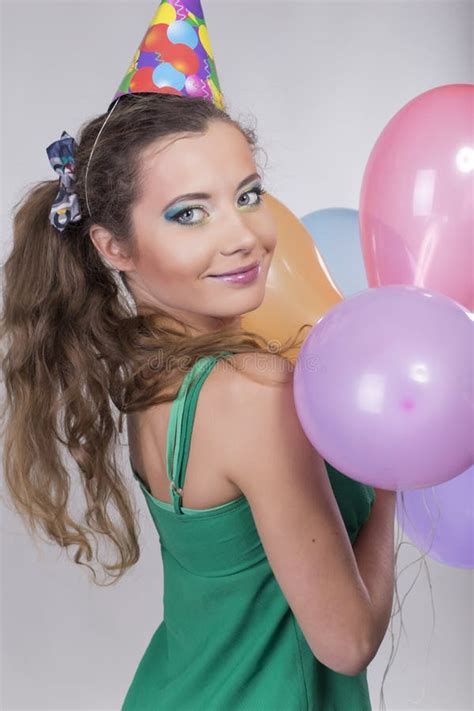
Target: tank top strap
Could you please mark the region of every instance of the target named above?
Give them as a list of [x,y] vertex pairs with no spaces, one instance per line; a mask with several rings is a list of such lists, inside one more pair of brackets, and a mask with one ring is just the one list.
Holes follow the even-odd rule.
[[215,355],[204,356],[196,361],[185,377],[176,398],[173,402],[170,414],[167,436],[167,471],[170,482],[170,495],[176,513],[182,513],[181,509],[182,493],[189,454],[192,430],[199,392],[208,374],[219,359],[228,355],[233,355],[231,351],[225,351]]

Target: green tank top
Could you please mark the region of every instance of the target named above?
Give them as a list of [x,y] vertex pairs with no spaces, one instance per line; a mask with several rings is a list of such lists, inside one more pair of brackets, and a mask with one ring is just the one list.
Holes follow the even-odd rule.
[[[222,505],[204,509],[194,509],[180,506],[197,398],[203,382],[218,359],[231,353],[224,352],[218,355],[201,357],[188,372],[172,405],[167,438],[167,460],[171,502],[164,503],[153,496],[136,470],[132,472],[141,488],[159,537],[164,576],[163,619],[153,634],[139,663],[120,711],[371,711],[366,671],[354,676],[347,676],[331,670],[315,658],[274,576],[257,531],[249,504],[243,495]],[[375,497],[374,490],[345,476],[326,462],[329,478],[350,538],[354,542],[360,528],[368,517]]]

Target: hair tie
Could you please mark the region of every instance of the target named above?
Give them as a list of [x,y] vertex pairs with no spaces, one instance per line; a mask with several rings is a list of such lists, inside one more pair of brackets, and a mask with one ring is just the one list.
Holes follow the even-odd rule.
[[60,175],[60,187],[49,214],[49,222],[61,233],[70,222],[77,222],[82,218],[78,197],[74,190],[75,182],[75,154],[77,145],[74,139],[64,130],[60,139],[49,145],[46,150],[50,162],[55,171]]

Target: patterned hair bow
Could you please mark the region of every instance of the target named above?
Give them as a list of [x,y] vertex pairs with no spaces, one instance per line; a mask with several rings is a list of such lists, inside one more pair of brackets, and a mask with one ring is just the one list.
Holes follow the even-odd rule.
[[74,192],[75,178],[75,153],[77,145],[74,139],[64,130],[60,139],[49,145],[46,150],[50,163],[60,177],[60,187],[49,214],[49,222],[61,233],[70,222],[78,222],[82,216],[80,210],[78,195]]

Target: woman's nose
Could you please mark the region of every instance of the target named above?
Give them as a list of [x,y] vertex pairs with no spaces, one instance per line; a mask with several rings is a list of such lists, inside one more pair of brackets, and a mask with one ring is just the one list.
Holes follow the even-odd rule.
[[249,251],[252,250],[259,240],[257,231],[255,229],[249,216],[238,212],[234,209],[233,214],[230,214],[223,229],[222,240],[222,250],[224,253],[233,252],[237,250],[242,249]]

